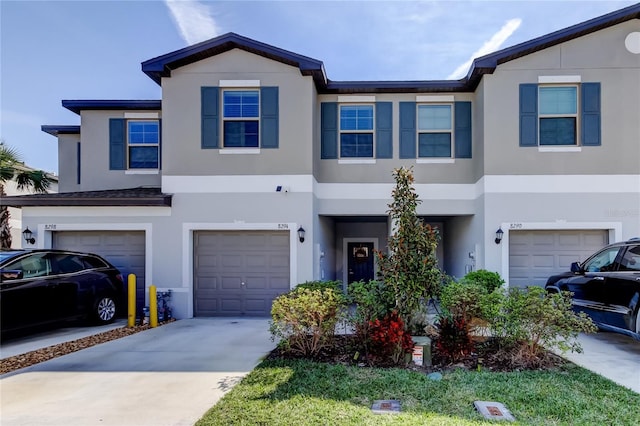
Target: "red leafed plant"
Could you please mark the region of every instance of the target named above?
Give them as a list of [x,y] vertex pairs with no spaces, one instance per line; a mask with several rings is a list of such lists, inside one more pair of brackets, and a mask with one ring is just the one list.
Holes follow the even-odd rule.
[[414,343],[409,333],[405,329],[404,322],[397,312],[393,311],[385,316],[382,320],[378,319],[370,322],[371,350],[371,355],[380,359],[383,363],[391,361],[395,365],[405,364],[405,355],[413,352]]

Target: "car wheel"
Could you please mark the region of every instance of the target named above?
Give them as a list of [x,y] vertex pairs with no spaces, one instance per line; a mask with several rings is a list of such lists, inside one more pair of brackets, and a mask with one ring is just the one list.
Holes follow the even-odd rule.
[[94,304],[92,314],[93,320],[99,324],[106,324],[111,322],[115,319],[116,313],[116,304],[114,298],[106,295],[102,295],[97,298]]

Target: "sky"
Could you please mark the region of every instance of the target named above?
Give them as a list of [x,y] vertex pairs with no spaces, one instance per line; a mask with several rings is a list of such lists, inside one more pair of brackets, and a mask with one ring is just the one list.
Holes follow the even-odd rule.
[[638,1],[596,0],[537,0],[359,1],[220,1],[188,0],[58,1],[0,0],[0,140],[18,150],[27,166],[58,173],[57,139],[41,131],[41,125],[79,125],[80,117],[60,106],[63,99],[161,99],[161,88],[141,71],[141,62],[226,33],[232,32],[322,61],[329,79],[337,81],[386,80],[428,80],[459,79],[466,75],[474,58],[547,34],[633,4]]

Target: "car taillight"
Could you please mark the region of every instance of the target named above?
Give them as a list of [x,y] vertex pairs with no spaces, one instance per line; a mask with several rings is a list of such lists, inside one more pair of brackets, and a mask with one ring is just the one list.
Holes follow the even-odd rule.
[[122,283],[124,284],[123,276],[120,274],[116,274],[116,278]]

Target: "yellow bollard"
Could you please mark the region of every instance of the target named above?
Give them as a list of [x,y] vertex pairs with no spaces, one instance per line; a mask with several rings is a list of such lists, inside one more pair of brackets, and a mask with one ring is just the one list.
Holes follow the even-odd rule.
[[135,324],[136,306],[136,276],[133,274],[129,274],[128,277],[128,319],[127,324],[128,328],[132,328]]
[[149,288],[149,304],[150,326],[153,328],[157,327],[158,323],[157,299],[157,290],[155,285],[151,285]]

